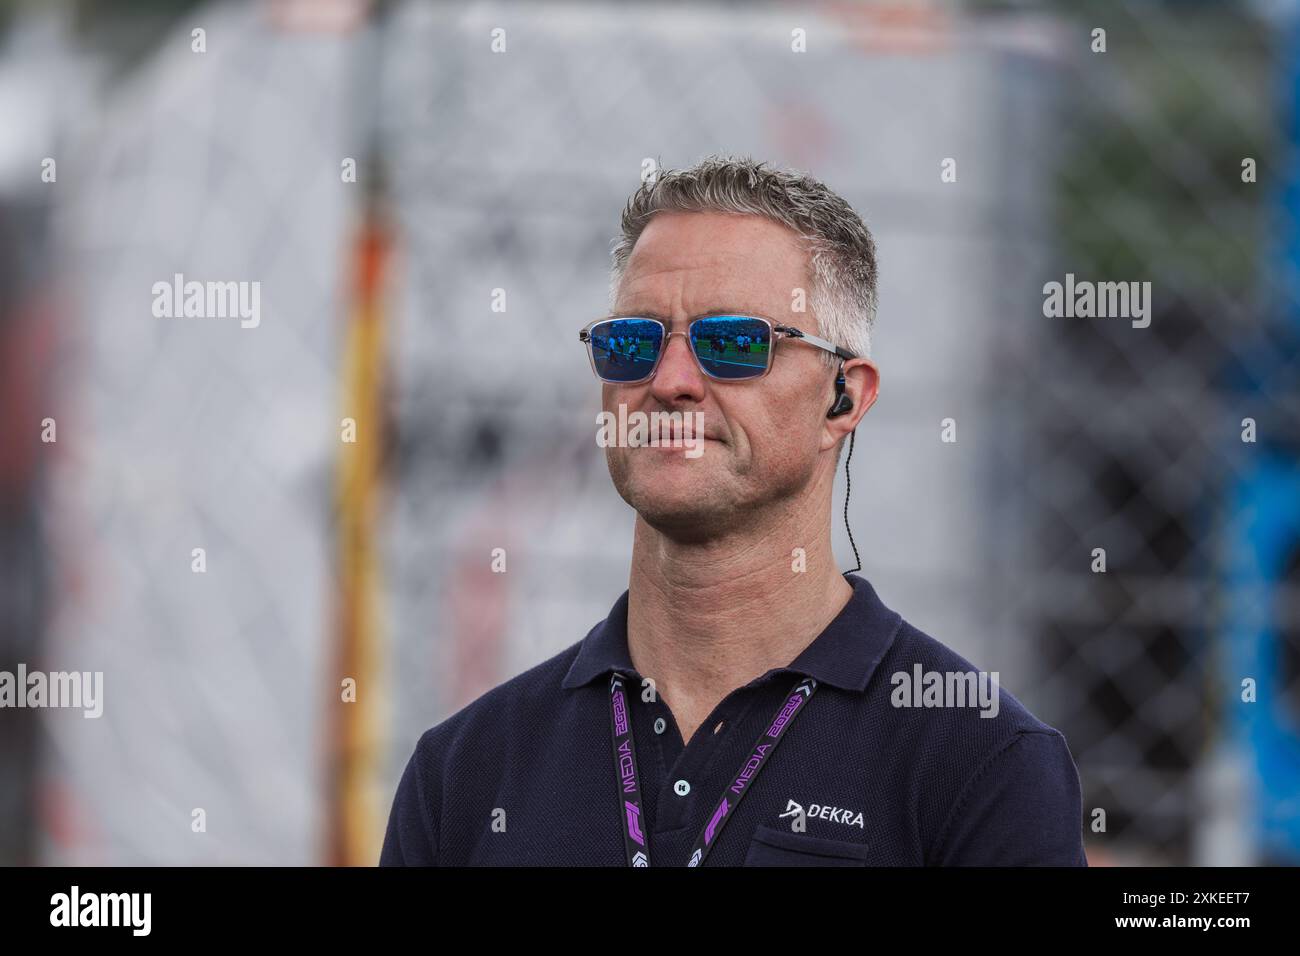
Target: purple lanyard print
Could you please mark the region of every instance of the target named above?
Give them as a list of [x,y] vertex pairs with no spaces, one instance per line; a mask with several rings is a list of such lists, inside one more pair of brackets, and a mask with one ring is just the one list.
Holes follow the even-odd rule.
[[[618,787],[619,814],[621,819],[628,866],[650,867],[649,849],[642,808],[639,777],[624,675],[615,671],[610,680],[610,696],[615,774]],[[803,676],[792,688],[768,728],[762,733],[711,815],[697,840],[687,863],[688,867],[699,866],[715,842],[729,816],[752,786],[755,779],[770,757],[785,730],[810,699],[817,686],[817,680]]]

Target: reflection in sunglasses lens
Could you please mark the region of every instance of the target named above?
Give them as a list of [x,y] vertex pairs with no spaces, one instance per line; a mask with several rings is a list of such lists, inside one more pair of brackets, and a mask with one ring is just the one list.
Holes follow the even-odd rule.
[[692,344],[701,366],[709,375],[722,379],[740,379],[756,377],[766,369],[770,353],[770,327],[764,321],[742,316],[714,316],[695,320],[690,330]]
[[632,382],[645,378],[655,364],[662,346],[663,332],[662,326],[653,320],[630,318],[618,318],[599,323],[592,328],[589,334],[589,344],[594,366],[599,377],[610,382]]

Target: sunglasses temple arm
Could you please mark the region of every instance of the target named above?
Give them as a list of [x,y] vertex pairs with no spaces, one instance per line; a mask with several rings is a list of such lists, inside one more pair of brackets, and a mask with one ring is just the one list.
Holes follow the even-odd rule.
[[827,340],[794,328],[784,327],[776,330],[792,337],[801,339],[819,348],[836,355],[843,359],[851,359],[857,356],[850,351],[836,346]]

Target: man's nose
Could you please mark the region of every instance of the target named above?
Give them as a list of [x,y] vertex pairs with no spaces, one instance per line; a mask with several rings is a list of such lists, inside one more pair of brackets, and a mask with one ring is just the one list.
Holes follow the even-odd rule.
[[651,393],[663,402],[670,403],[682,397],[688,397],[698,401],[702,400],[705,387],[704,376],[695,358],[686,334],[675,334],[668,337],[664,346],[665,350],[651,384]]

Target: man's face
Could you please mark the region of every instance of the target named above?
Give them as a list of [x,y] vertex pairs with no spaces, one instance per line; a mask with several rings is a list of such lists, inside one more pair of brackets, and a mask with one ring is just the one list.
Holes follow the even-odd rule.
[[[786,339],[774,349],[772,368],[764,378],[747,382],[723,382],[707,377],[699,367],[684,336],[672,336],[651,382],[628,386],[602,384],[603,409],[617,416],[620,403],[629,412],[682,412],[691,421],[701,411],[706,440],[698,457],[689,457],[681,446],[607,447],[607,463],[618,493],[652,526],[681,540],[704,540],[768,514],[760,509],[799,495],[813,479],[821,451],[832,447],[836,438],[825,430],[826,412],[833,398],[834,371],[820,363],[820,349]],[[791,312],[796,288],[809,292],[808,260],[793,231],[758,216],[671,212],[656,214],[642,233],[630,255],[614,308],[616,314],[658,317],[672,331],[686,331],[690,319],[715,310],[757,315],[819,335],[813,315]]]

